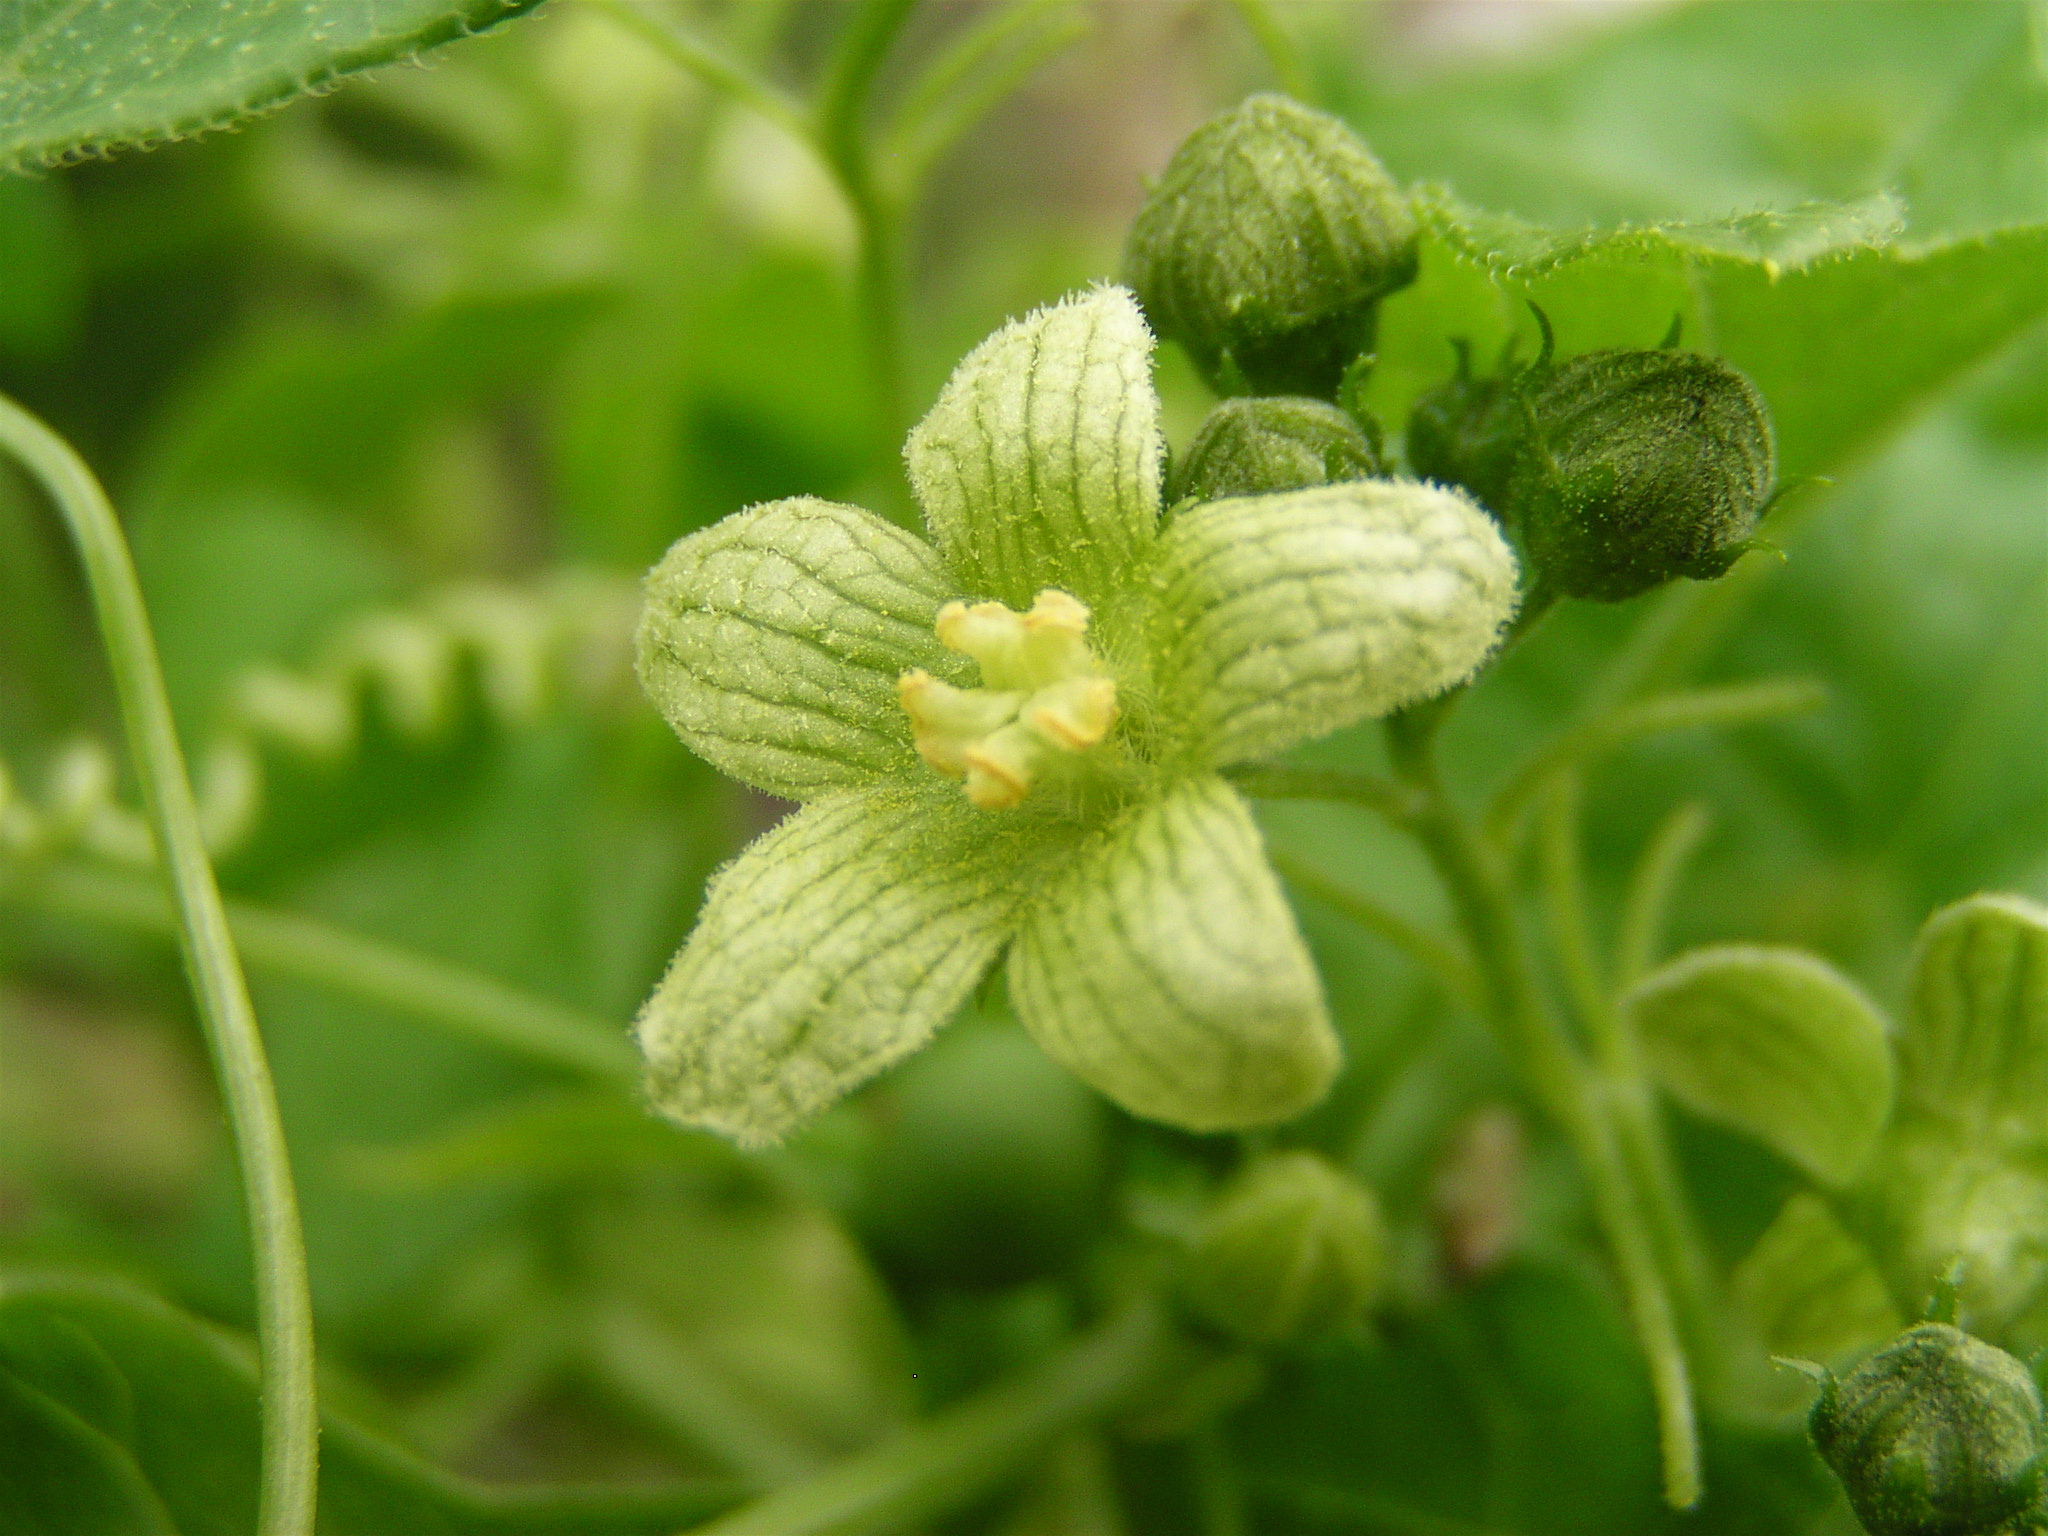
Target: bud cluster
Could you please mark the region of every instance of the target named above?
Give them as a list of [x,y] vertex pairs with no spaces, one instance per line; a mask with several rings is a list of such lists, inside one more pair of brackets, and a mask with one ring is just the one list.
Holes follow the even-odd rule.
[[[1408,199],[1345,123],[1277,95],[1256,95],[1201,126],[1180,146],[1137,214],[1126,249],[1126,274],[1157,334],[1178,342],[1218,393],[1232,397],[1210,413],[1177,476],[1175,500],[1207,501],[1388,474],[1376,427],[1355,399],[1373,360],[1380,304],[1418,274],[1419,229]],[[1773,483],[1774,451],[1769,419],[1750,381],[1719,359],[1675,348],[1596,351],[1553,365],[1546,321],[1544,353],[1532,364],[1475,376],[1463,342],[1456,376],[1416,400],[1405,435],[1408,463],[1417,477],[1468,490],[1520,544],[1537,588],[1551,595],[1618,602],[1680,576],[1703,580],[1722,574],[1751,544]]]

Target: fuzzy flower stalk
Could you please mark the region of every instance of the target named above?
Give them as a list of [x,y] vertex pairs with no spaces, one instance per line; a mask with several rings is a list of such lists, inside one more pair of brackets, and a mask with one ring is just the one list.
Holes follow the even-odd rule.
[[1021,1021],[1048,1054],[1132,1113],[1200,1131],[1248,1127],[1293,1116],[1321,1097],[1340,1063],[1320,984],[1245,802],[1218,772],[1442,691],[1472,675],[1516,607],[1516,565],[1491,520],[1460,492],[1403,480],[1361,480],[1193,505],[1162,521],[1163,441],[1150,374],[1153,340],[1129,291],[1103,286],[1009,324],[962,362],[905,449],[929,541],[857,508],[802,497],[751,507],[678,542],[650,575],[637,645],[642,684],[688,746],[731,776],[802,806],[717,875],[698,923],[636,1023],[654,1105],[670,1117],[754,1145],[773,1141],[926,1042],[999,962]]

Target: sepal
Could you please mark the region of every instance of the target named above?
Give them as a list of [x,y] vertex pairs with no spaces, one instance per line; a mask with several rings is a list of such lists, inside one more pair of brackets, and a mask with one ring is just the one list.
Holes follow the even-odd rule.
[[1440,692],[1470,677],[1492,651],[1517,602],[1515,560],[1491,519],[1462,493],[1411,481],[1364,480],[1277,495],[1216,502],[1178,516],[1165,535],[1157,577],[1162,613],[1160,691],[1167,716],[1179,722],[1190,759],[1215,766],[1260,757]]
[[656,1109],[680,1123],[708,1128],[749,1146],[774,1142],[865,1080],[920,1047],[957,1009],[1009,939],[1027,876],[1028,854],[1015,833],[995,828],[936,777],[925,783],[844,792],[817,800],[756,841],[714,879],[700,921],[639,1016],[635,1031],[647,1063],[648,1091]]
[[1133,1114],[1198,1131],[1247,1128],[1288,1118],[1320,1100],[1337,1070],[1340,1054],[1316,971],[1269,865],[1247,805],[1222,780],[1203,775],[1133,807],[1079,847],[1052,883],[1036,894],[1008,963],[1012,997],[1027,1028],[1051,1056]]
[[1691,1110],[1761,1140],[1826,1185],[1839,1186],[1853,1178],[1867,1159],[1892,1110],[1894,1069],[1884,1020],[1859,989],[1822,960],[1800,951],[1760,946],[1720,946],[1692,952],[1662,967],[1633,988],[1624,1000],[1658,1082]]
[[960,590],[1025,609],[1041,587],[1060,587],[1095,605],[1114,593],[1151,550],[1160,505],[1164,450],[1150,368],[1153,339],[1129,291],[1105,286],[1069,297],[1005,326],[963,359],[905,446],[906,467],[927,521]]
[[722,771],[772,794],[798,801],[859,784],[914,762],[907,720],[897,704],[897,678],[916,668],[957,679],[966,668],[933,634],[934,616],[952,591],[936,553],[920,539],[860,509],[804,497],[748,508],[677,542],[648,576],[637,638],[637,664],[643,688],[687,745]]

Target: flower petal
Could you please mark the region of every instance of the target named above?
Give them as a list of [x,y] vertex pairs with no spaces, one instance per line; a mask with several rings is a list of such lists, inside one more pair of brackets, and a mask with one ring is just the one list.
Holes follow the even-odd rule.
[[936,611],[953,592],[936,553],[920,539],[861,509],[803,497],[748,508],[677,542],[649,575],[638,637],[638,670],[644,689],[688,746],[724,772],[778,796],[802,801],[914,763],[908,723],[895,697],[898,676],[915,667],[957,680],[966,669],[932,632]]
[[1160,566],[1163,713],[1186,722],[1185,748],[1194,761],[1211,767],[1262,756],[1442,691],[1470,676],[1491,651],[1517,604],[1515,559],[1492,520],[1462,492],[1413,481],[1366,480],[1211,503],[1179,516],[1162,539]]
[[890,784],[828,796],[802,809],[749,847],[715,879],[696,927],[635,1024],[654,1105],[670,1119],[715,1130],[747,1146],[773,1142],[874,1074],[922,1046],[968,995],[1010,936],[1024,880],[1016,877],[1004,831],[967,805],[953,786],[933,777],[928,784]]
[[1104,601],[1147,553],[1156,534],[1164,446],[1149,369],[1153,340],[1129,290],[1104,286],[1069,298],[1011,323],[977,347],[956,369],[932,410],[911,433],[906,448],[907,468],[929,526],[963,588],[1021,609],[1043,587],[1063,588],[1092,604]]
[[1048,1054],[1134,1114],[1198,1130],[1242,1128],[1288,1118],[1321,1098],[1339,1065],[1339,1046],[1327,1018],[1320,983],[1242,799],[1220,779],[1204,775],[1132,810],[1078,853],[1026,914],[1008,966],[1012,995],[1023,1021]]

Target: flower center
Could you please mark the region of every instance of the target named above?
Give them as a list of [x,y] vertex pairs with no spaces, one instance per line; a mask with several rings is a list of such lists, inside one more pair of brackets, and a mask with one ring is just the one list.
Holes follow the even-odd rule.
[[981,809],[1006,809],[1023,801],[1037,777],[1061,756],[1079,754],[1103,740],[1117,717],[1116,685],[1085,641],[1089,609],[1066,591],[1039,591],[1029,611],[1020,614],[1000,603],[948,603],[938,612],[935,627],[940,642],[978,662],[983,687],[955,688],[919,668],[900,675],[898,696],[912,723],[914,744],[923,760],[936,771],[964,782],[968,800]]

